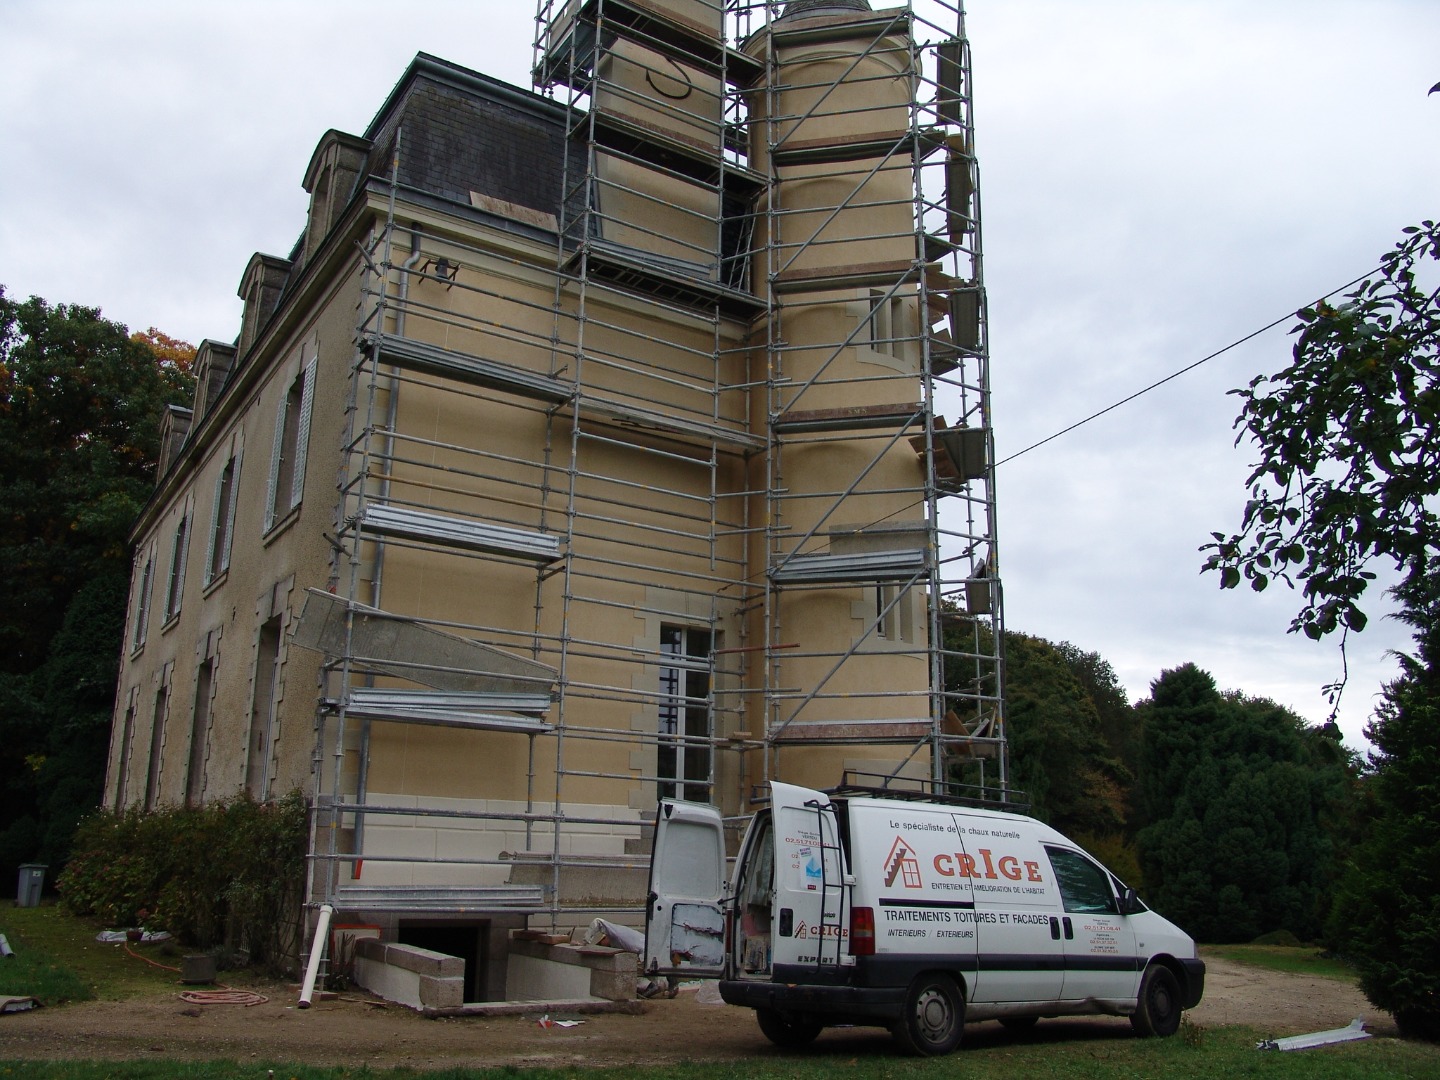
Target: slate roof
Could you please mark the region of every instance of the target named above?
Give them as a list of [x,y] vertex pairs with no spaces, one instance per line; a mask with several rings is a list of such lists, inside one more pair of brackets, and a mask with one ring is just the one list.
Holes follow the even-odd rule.
[[374,144],[369,165],[370,175],[389,177],[396,129],[402,129],[399,181],[404,186],[468,205],[473,191],[551,214],[558,212],[561,190],[566,111],[552,100],[421,52],[415,57],[364,135]]

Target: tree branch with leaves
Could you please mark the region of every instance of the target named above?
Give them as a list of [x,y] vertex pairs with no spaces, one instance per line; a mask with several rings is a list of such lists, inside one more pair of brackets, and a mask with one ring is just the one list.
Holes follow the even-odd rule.
[[1231,589],[1246,581],[1258,592],[1277,579],[1300,591],[1304,601],[1289,627],[1317,641],[1334,631],[1361,631],[1368,620],[1362,605],[1378,564],[1392,563],[1404,577],[1420,572],[1440,549],[1440,519],[1435,502],[1440,490],[1440,442],[1435,425],[1440,412],[1440,226],[1428,221],[1404,231],[1404,238],[1382,258],[1379,268],[1336,305],[1322,301],[1299,312],[1291,365],[1274,375],[1256,377],[1245,389],[1231,391],[1242,399],[1237,445],[1248,439],[1260,453],[1247,482],[1249,496],[1238,533],[1213,533],[1203,571],[1218,571],[1222,588]]

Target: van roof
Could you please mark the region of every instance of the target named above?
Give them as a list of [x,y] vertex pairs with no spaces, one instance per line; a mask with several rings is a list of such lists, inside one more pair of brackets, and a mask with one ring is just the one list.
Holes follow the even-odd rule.
[[852,780],[852,774],[847,772],[841,784],[825,790],[827,794],[837,797],[872,798],[901,802],[924,802],[992,811],[1014,816],[1024,816],[1031,806],[1027,793],[1011,790],[998,797],[988,789],[965,785],[947,784],[936,786],[929,781],[914,781],[924,785],[912,788],[892,786],[893,777],[880,784],[869,784]]
[[839,788],[826,793],[836,800],[900,812],[936,808],[973,818],[982,818],[997,823],[1022,824],[1041,840],[1073,845],[1072,841],[1044,822],[1024,814],[967,804],[954,798],[942,798],[919,793],[896,796],[901,793],[848,788]]

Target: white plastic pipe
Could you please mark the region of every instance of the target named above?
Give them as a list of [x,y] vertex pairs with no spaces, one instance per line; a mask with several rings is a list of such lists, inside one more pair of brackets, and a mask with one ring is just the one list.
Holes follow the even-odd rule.
[[323,904],[320,909],[320,913],[313,939],[305,977],[298,1004],[298,1008],[305,1009],[310,1007],[321,960],[324,954],[330,921],[334,911],[333,905]]

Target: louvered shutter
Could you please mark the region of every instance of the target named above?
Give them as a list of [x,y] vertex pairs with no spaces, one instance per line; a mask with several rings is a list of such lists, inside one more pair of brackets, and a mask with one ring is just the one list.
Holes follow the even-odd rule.
[[291,509],[300,504],[303,492],[307,454],[317,370],[317,359],[312,356],[304,371],[300,411],[294,450],[294,465],[289,503]]

